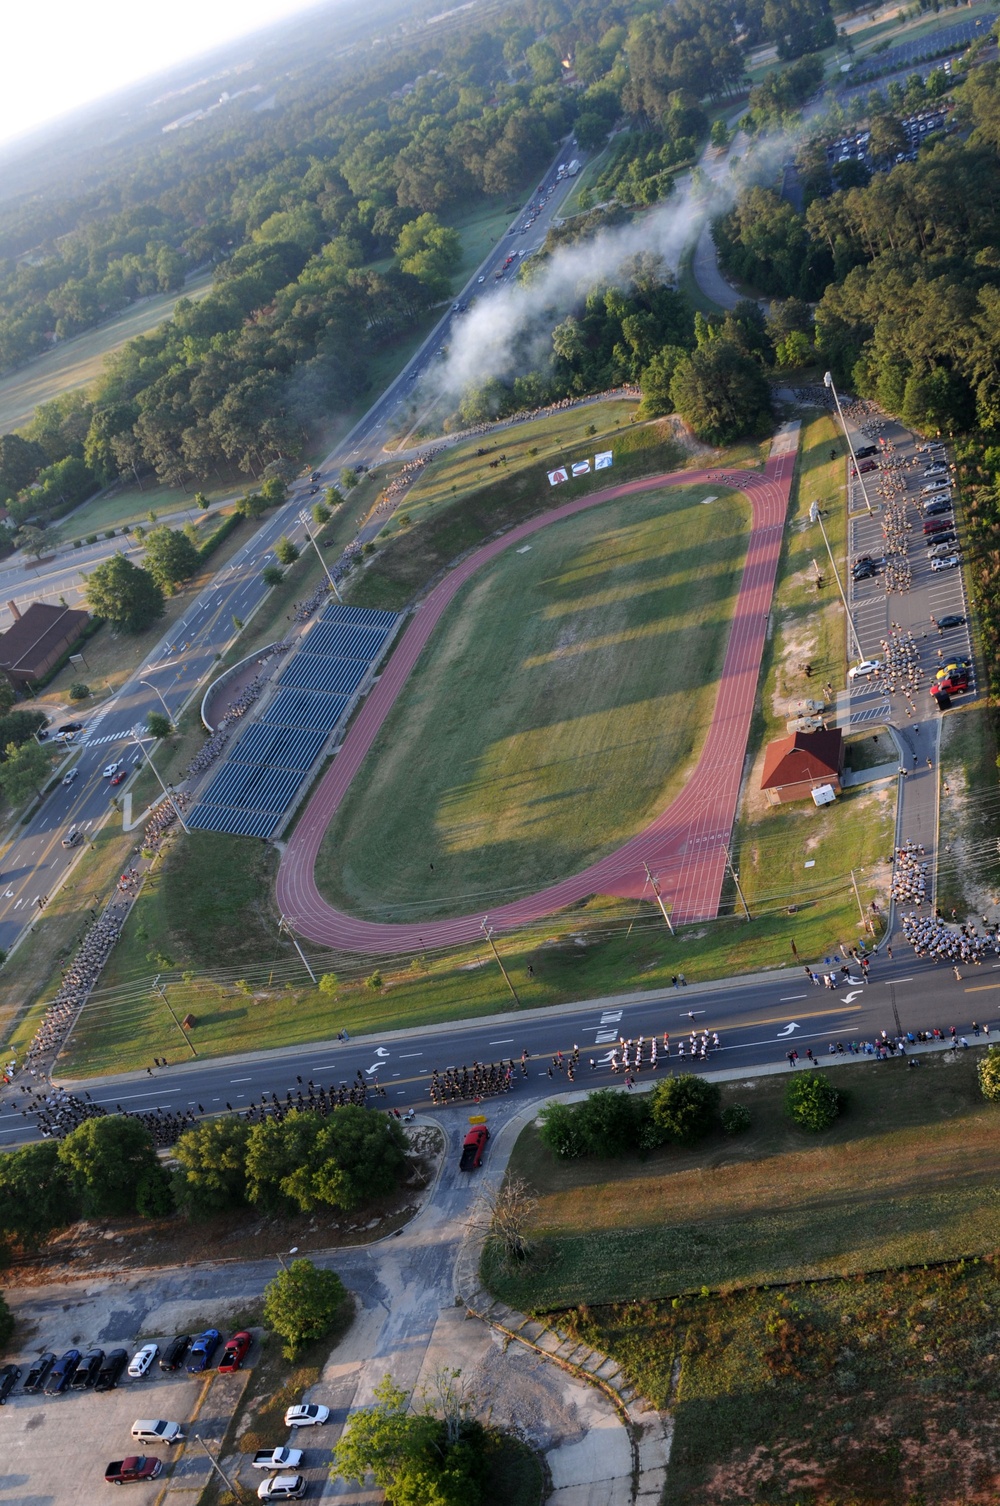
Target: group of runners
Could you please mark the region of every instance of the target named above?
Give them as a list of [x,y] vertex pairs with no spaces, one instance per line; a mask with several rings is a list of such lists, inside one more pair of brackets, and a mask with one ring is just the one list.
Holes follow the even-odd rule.
[[895,849],[891,888],[892,897],[896,902],[922,905],[928,897],[929,865],[924,859],[924,846],[911,841]]

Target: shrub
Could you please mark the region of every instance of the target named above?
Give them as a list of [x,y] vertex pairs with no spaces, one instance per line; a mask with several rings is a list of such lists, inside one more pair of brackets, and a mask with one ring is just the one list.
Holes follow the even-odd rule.
[[98,534],[93,533],[86,536],[86,544],[95,544],[98,540]]
[[652,1094],[651,1111],[653,1122],[660,1130],[665,1140],[680,1144],[690,1144],[701,1138],[716,1126],[719,1115],[720,1090],[715,1084],[690,1074],[684,1074],[661,1082]]
[[6,1349],[13,1335],[15,1327],[15,1321],[14,1316],[6,1302],[5,1298],[0,1293],[0,1349]]
[[141,1217],[153,1219],[165,1217],[174,1212],[174,1200],[170,1176],[162,1165],[156,1165],[148,1170],[141,1178],[136,1188],[135,1201],[136,1210]]
[[380,970],[376,969],[365,981],[365,986],[373,992],[378,993],[381,991],[384,985],[384,979]]
[[300,1258],[277,1274],[265,1289],[264,1314],[267,1325],[284,1340],[283,1354],[293,1362],[304,1343],[324,1336],[335,1326],[348,1298],[347,1291],[338,1275],[330,1269],[316,1267],[310,1260]]
[[1000,1101],[1000,1046],[991,1046],[981,1060],[978,1067],[979,1083],[984,1098],[993,1101]]
[[733,1104],[728,1106],[722,1111],[721,1118],[722,1128],[727,1135],[735,1136],[746,1132],[751,1127],[752,1118],[749,1108],[743,1104]]
[[841,1110],[841,1096],[827,1076],[819,1072],[804,1072],[793,1078],[788,1084],[785,1096],[785,1109],[790,1118],[798,1125],[813,1132],[819,1132],[828,1128],[838,1116]]
[[83,541],[82,539],[75,539],[72,546],[74,549],[78,549],[82,547]]
[[81,701],[89,697],[90,693],[89,686],[82,682],[76,682],[70,686],[69,695],[70,699],[74,701]]
[[540,1117],[541,1121],[539,1133],[543,1144],[555,1155],[561,1158],[575,1158],[585,1154],[585,1145],[577,1124],[578,1106],[572,1106],[557,1100],[548,1104],[542,1109]]
[[109,540],[114,538],[116,535],[116,529],[113,529],[105,531],[104,537]]

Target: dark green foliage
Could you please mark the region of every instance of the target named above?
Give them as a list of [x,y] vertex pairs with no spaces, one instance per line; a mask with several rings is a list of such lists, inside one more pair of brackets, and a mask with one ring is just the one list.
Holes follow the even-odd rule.
[[801,57],[788,68],[772,74],[751,90],[749,98],[749,122],[754,130],[762,130],[777,126],[800,109],[818,88],[823,79],[824,67],[822,57],[814,55]]
[[75,1196],[81,1200],[84,1214],[88,1216],[121,1216],[135,1211],[138,1189],[148,1175],[159,1169],[150,1133],[138,1119],[117,1115],[107,1115],[86,1120],[70,1132],[58,1146],[58,1160],[65,1169]]
[[804,219],[771,188],[752,187],[739,201],[734,209],[713,225],[713,236],[718,250],[720,266],[731,277],[750,284],[766,294],[807,299],[817,298],[830,279],[834,267],[827,246],[810,238]]
[[815,1133],[829,1128],[841,1112],[842,1102],[840,1095],[826,1074],[818,1072],[801,1072],[794,1075],[788,1084],[785,1096],[785,1111],[796,1124]]
[[[16,710],[0,716],[0,749],[7,750],[10,745],[20,746],[30,741],[36,731],[47,724],[47,717],[42,712]],[[4,750],[0,755],[0,762],[8,755]]]
[[353,1413],[334,1454],[334,1472],[345,1479],[363,1482],[369,1472],[384,1491],[389,1506],[480,1506],[487,1485],[490,1452],[485,1429],[461,1404],[452,1407],[441,1420],[428,1411],[412,1411],[407,1393],[394,1386],[388,1375],[375,1390],[375,1405]]
[[246,1203],[246,1149],[250,1128],[246,1121],[235,1116],[226,1116],[201,1122],[181,1135],[173,1150],[180,1169],[175,1175],[174,1194],[178,1207],[195,1218],[232,1210]]
[[670,394],[676,409],[700,439],[715,445],[725,445],[747,436],[757,437],[768,430],[772,420],[770,390],[761,366],[731,340],[720,338],[711,341],[678,365],[670,385]]
[[1,1292],[0,1295],[0,1352],[4,1351],[10,1343],[16,1327],[14,1316]]
[[0,1156],[0,1204],[3,1210],[0,1219],[4,1236],[28,1247],[35,1246],[54,1230],[72,1222],[79,1212],[79,1200],[74,1193],[66,1167],[59,1158],[57,1142],[50,1140],[24,1146]]
[[727,1135],[734,1136],[747,1132],[751,1126],[752,1116],[748,1107],[744,1104],[731,1104],[722,1110],[721,1117],[721,1122],[723,1130]]
[[264,1316],[267,1326],[283,1340],[286,1359],[294,1360],[302,1346],[309,1341],[325,1337],[336,1324],[348,1299],[347,1290],[334,1270],[317,1267],[311,1260],[300,1258],[277,1273],[264,1291]]
[[162,525],[152,529],[145,537],[143,567],[166,595],[171,595],[177,586],[195,573],[199,564],[199,551],[195,544],[181,531]]
[[307,1212],[326,1206],[350,1212],[372,1198],[394,1191],[404,1171],[406,1138],[396,1119],[347,1104],[328,1117],[312,1112],[291,1112],[280,1122],[271,1118],[251,1127],[246,1153],[247,1195],[250,1202],[271,1213],[292,1210]]
[[542,1109],[541,1139],[555,1155],[566,1158],[582,1156],[620,1157],[648,1147],[649,1104],[646,1095],[634,1096],[630,1092],[609,1088],[590,1093],[582,1102],[570,1106],[556,1099]]
[[686,1145],[694,1143],[715,1128],[719,1119],[720,1092],[717,1085],[693,1074],[683,1074],[660,1082],[651,1094],[651,1114],[653,1123],[666,1141]]
[[978,1073],[981,1090],[984,1098],[993,1101],[1000,1101],[1000,1046],[991,1046],[979,1062]]
[[158,1164],[146,1171],[137,1183],[135,1198],[135,1207],[140,1216],[147,1218],[163,1218],[172,1213],[175,1206],[170,1177],[165,1168]]
[[122,555],[117,554],[95,567],[87,579],[86,590],[88,605],[94,613],[127,632],[136,633],[143,631],[164,614],[164,597],[162,589],[149,572]]

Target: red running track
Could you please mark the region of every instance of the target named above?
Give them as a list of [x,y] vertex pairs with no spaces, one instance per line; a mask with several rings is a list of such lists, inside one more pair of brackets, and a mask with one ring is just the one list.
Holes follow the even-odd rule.
[[539,920],[596,893],[637,898],[647,886],[644,863],[648,863],[678,924],[716,915],[725,871],[724,847],[733,824],[795,461],[797,433],[778,436],[763,474],[709,470],[665,474],[596,492],[532,518],[477,551],[449,573],[423,601],[352,726],[331,767],[305,809],[284,852],[276,883],[280,910],[299,933],[319,944],[345,951],[384,954],[463,943],[481,935],[482,912],[443,920],[395,924],[359,920],[331,906],[319,893],[313,873],[321,841],[360,766],[443,613],[463,585],[490,560],[548,525],[615,498],[669,485],[719,484],[744,491],[752,507],[751,531],[713,718],[698,763],[682,793],[645,829],[620,848],[581,871],[534,894],[490,911],[491,924],[504,931]]

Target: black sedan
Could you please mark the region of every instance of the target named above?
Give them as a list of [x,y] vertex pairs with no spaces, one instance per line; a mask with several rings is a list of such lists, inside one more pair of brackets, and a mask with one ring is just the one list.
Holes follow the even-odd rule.
[[0,1405],[4,1404],[14,1389],[21,1375],[21,1369],[17,1365],[9,1364],[0,1369]]
[[949,629],[961,626],[965,624],[966,620],[965,616],[961,614],[950,614],[939,619],[937,626],[942,629]]

